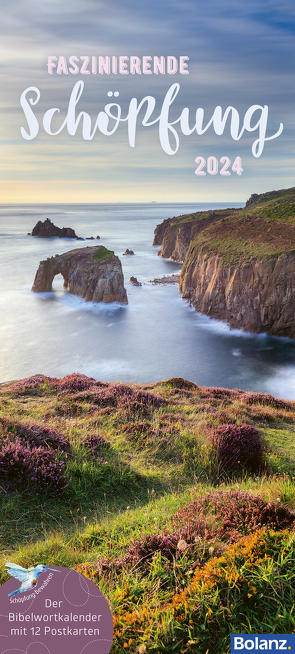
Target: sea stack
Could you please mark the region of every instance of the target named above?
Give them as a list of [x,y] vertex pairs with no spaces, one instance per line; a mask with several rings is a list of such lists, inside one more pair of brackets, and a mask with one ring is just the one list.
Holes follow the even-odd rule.
[[75,249],[60,255],[56,255],[40,262],[32,288],[32,292],[47,292],[52,290],[52,283],[55,276],[61,274],[64,280],[64,286],[70,293],[82,297],[87,301],[111,303],[116,302],[123,304],[128,304],[127,294],[124,285],[124,280],[121,263],[118,257],[111,251],[102,246],[94,246]]
[[70,238],[75,239],[84,240],[78,237],[73,229],[69,227],[60,228],[53,224],[49,218],[44,221],[38,221],[31,233],[32,236],[37,236],[43,238],[57,237],[60,238]]

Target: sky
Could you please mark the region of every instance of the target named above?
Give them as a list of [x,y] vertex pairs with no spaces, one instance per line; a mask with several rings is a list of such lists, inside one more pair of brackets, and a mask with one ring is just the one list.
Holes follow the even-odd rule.
[[[150,0],[144,3],[133,0],[42,0],[1,0],[0,72],[1,80],[0,109],[0,195],[2,203],[121,202],[195,202],[202,201],[243,202],[253,193],[294,186],[295,103],[294,98],[295,7],[291,0],[238,0]],[[82,74],[48,73],[47,64],[49,57],[64,57],[69,69],[69,57],[76,56],[81,67],[81,57],[126,57],[125,64],[127,70],[132,57],[138,57],[142,67],[143,57],[174,57],[179,65],[179,57],[187,56],[188,74],[130,74]],[[207,130],[184,134],[179,122],[173,126],[187,107],[191,131],[203,110],[203,128],[211,121],[216,107],[222,107],[222,117],[227,107],[232,107],[239,122],[237,136],[246,125],[240,139],[234,139],[231,129],[231,111],[221,130],[211,122]],[[155,124],[143,126],[147,100],[137,113],[135,145],[131,148],[128,133],[133,131],[130,105],[136,108],[147,95],[155,100],[154,111],[146,121]],[[72,122],[83,111],[85,115],[73,131],[66,119],[72,90],[80,81],[83,87],[80,98],[72,110]],[[253,156],[253,144],[266,127],[266,138],[277,133],[282,122],[283,130],[278,137],[265,141],[260,157]],[[108,111],[121,112],[121,117],[129,120],[109,120],[107,129],[114,134],[105,135],[105,105],[120,105]],[[82,124],[90,121],[92,132],[99,114],[102,127],[96,130],[91,141],[83,138]],[[172,155],[165,151],[165,132],[172,149],[179,138],[178,150]],[[203,175],[195,175],[197,157],[204,157]],[[65,120],[65,127],[55,136],[47,133],[43,125],[44,114],[52,132],[58,132]],[[178,92],[170,106],[167,99],[172,85],[177,85]],[[221,175],[222,157],[229,158],[228,175]],[[29,110],[38,129],[36,136],[28,124]],[[26,99],[28,110],[21,106],[22,93]],[[50,123],[48,111],[56,108]],[[32,139],[23,138],[25,131]],[[258,104],[256,112],[249,110]]]

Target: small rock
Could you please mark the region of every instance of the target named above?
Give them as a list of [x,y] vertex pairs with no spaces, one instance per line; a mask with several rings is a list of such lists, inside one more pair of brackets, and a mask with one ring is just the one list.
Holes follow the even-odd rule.
[[96,239],[100,239],[100,236],[98,235],[97,234]]
[[134,251],[133,250],[129,250],[128,247],[125,252],[124,251],[123,255],[134,255]]
[[86,237],[86,240],[94,240],[94,237],[92,236],[90,237]]
[[149,282],[155,285],[158,284],[163,284],[161,285],[168,284],[174,284],[179,283],[180,274],[173,274],[169,276],[164,276],[160,278],[154,278],[153,280],[149,280]]
[[138,286],[142,286],[142,283],[138,281],[136,277],[132,276],[131,276],[129,280],[133,285]]

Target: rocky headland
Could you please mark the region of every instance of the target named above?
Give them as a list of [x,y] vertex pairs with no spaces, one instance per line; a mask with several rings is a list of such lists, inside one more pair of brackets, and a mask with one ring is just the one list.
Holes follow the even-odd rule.
[[111,251],[102,246],[94,246],[75,249],[60,255],[56,255],[40,262],[32,288],[33,292],[44,292],[52,290],[52,283],[55,276],[61,274],[64,280],[64,286],[70,293],[82,297],[87,301],[111,303],[116,301],[123,305],[128,303],[127,295],[124,285],[124,279],[120,259]]
[[197,311],[218,319],[227,321],[230,326],[257,333],[264,332],[274,335],[295,338],[295,188],[285,190],[268,192],[260,195],[253,194],[243,209],[232,209],[198,212],[169,219],[156,228],[154,244],[161,245],[159,256],[183,262],[179,283],[182,296],[192,304]]

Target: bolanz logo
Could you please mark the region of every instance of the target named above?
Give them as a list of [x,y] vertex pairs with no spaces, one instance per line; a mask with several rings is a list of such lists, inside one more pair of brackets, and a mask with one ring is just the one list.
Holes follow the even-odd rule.
[[295,634],[231,634],[231,654],[239,652],[245,652],[250,651],[255,652],[260,651],[293,651],[295,653]]

